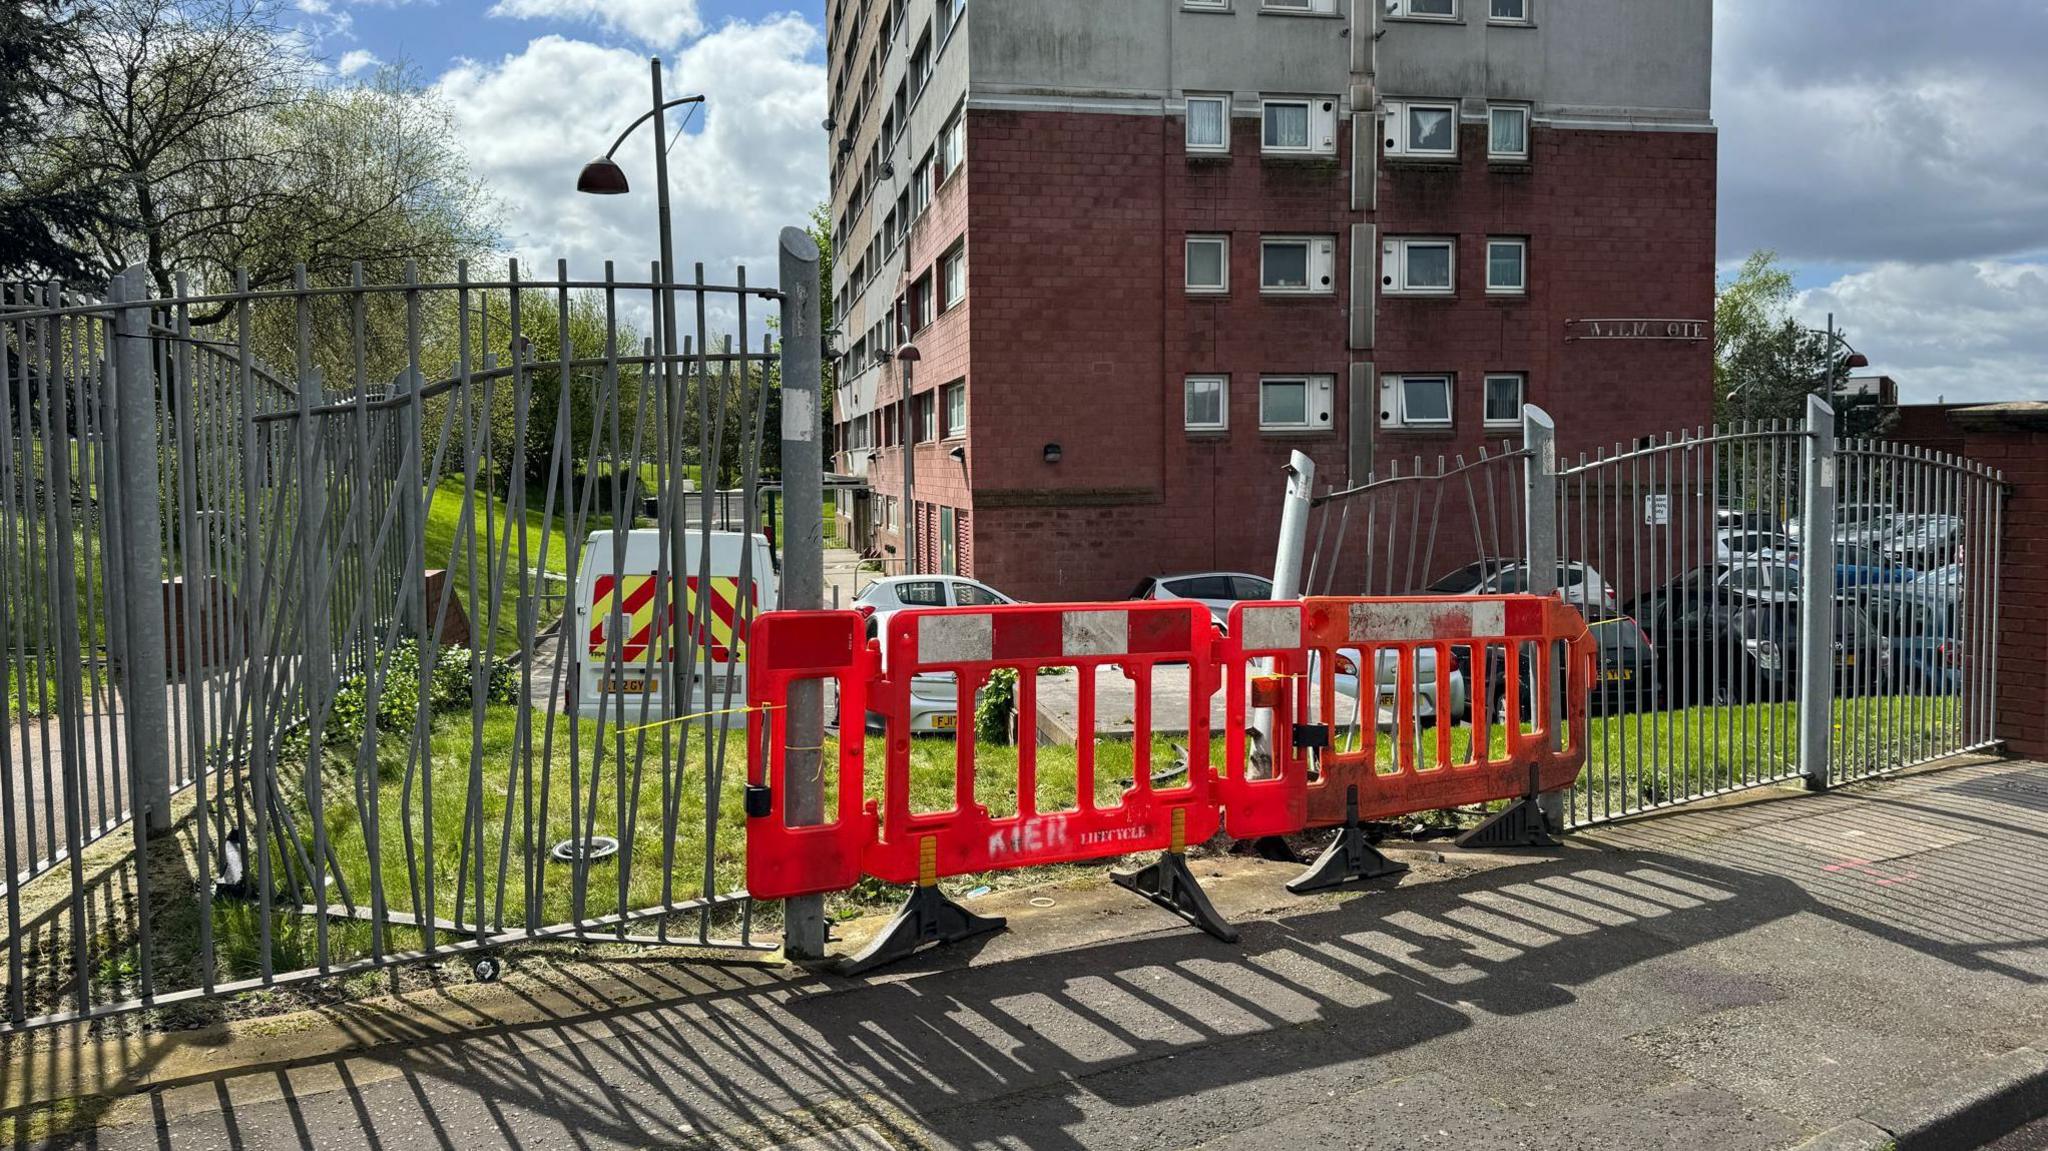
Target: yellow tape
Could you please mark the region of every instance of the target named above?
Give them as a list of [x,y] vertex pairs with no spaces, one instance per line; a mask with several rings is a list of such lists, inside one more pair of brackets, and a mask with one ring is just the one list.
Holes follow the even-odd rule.
[[[699,719],[756,712],[767,712],[780,709],[787,705],[761,705],[700,712],[633,727],[620,729],[619,735],[632,735],[688,722]],[[823,750],[821,749],[791,749],[795,750]]]
[[937,886],[937,845],[935,837],[927,836],[919,840],[919,886],[927,888]]
[[1183,854],[1185,850],[1186,830],[1186,809],[1175,807],[1171,813],[1171,842],[1170,853],[1177,855]]

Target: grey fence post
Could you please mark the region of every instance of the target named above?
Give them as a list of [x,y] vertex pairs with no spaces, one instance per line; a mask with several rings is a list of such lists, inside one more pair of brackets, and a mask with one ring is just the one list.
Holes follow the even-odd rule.
[[147,290],[143,270],[138,266],[110,280],[108,301],[116,306],[114,356],[122,519],[119,528],[127,633],[122,672],[129,744],[127,750],[136,811],[150,833],[166,833],[171,825],[166,633],[163,588],[162,510],[159,471],[157,391],[151,360]]
[[[781,359],[782,410],[781,453],[785,519],[780,608],[811,611],[823,609],[823,463],[820,421],[822,330],[819,274],[821,255],[813,239],[800,228],[784,228],[779,239],[779,282],[783,293]],[[790,686],[786,754],[788,793],[784,801],[792,825],[813,825],[823,822],[823,691],[820,683],[811,680]],[[784,951],[789,958],[815,960],[825,956],[826,930],[822,897],[813,895],[785,900]],[[857,740],[863,717],[852,716]]]
[[[1551,595],[1558,591],[1557,576],[1559,570],[1556,433],[1555,421],[1539,407],[1526,404],[1523,410],[1523,439],[1528,456],[1525,462],[1525,554],[1528,592],[1532,594]],[[1562,692],[1565,679],[1561,662],[1555,665],[1545,696],[1547,703],[1546,723],[1552,739],[1552,750],[1562,750]],[[1542,796],[1539,804],[1552,831],[1564,827],[1564,792],[1553,792]],[[1471,707],[1483,707],[1486,701],[1472,701]]]
[[[1314,460],[1301,451],[1293,451],[1286,472],[1286,481],[1272,581],[1271,599],[1278,601],[1296,600],[1302,595],[1301,581],[1316,472]],[[1255,745],[1269,749],[1263,757],[1255,755],[1247,767],[1247,777],[1254,779],[1272,778],[1273,715],[1270,709],[1254,709],[1249,718],[1249,728],[1259,736]],[[1264,672],[1272,670],[1272,660],[1258,660],[1257,667]],[[1361,711],[1367,704],[1360,702]]]
[[1798,679],[1798,764],[1810,790],[1824,790],[1830,783],[1830,731],[1834,699],[1833,600],[1835,585],[1833,542],[1838,480],[1835,435],[1835,412],[1820,396],[1809,396],[1802,464],[1804,491],[1801,519],[1800,577],[1801,623],[1796,660]]

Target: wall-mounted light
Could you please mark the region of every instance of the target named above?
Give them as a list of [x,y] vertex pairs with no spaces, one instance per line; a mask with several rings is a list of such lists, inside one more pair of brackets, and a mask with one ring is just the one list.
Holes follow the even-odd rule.
[[881,460],[881,452],[878,450],[871,450],[867,457],[868,462],[873,463]]
[[965,457],[965,451],[964,446],[955,446],[949,451],[948,455],[956,461],[964,463]]
[[1056,464],[1060,462],[1063,456],[1062,446],[1058,443],[1047,443],[1043,450],[1043,458],[1047,464]]

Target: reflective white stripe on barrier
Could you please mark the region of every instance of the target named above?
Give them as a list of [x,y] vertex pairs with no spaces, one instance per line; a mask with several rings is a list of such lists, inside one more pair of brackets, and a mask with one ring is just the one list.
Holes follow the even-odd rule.
[[1302,609],[1297,606],[1273,607],[1247,607],[1242,613],[1242,646],[1245,650],[1262,651],[1300,647],[1302,640]]
[[918,662],[923,665],[990,661],[993,653],[993,617],[988,615],[921,616],[918,620]]
[[1127,654],[1129,650],[1129,613],[1125,611],[1067,611],[1062,614],[1062,655],[1069,657],[1105,656]]
[[1505,604],[1497,601],[1411,603],[1398,601],[1354,603],[1349,606],[1349,639],[1359,642],[1427,639],[1441,636],[1464,637],[1502,636],[1506,633]]

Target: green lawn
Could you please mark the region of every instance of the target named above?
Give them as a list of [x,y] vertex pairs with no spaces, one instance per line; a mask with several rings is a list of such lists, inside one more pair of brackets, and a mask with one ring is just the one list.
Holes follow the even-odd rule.
[[[527,563],[534,575],[526,581],[530,590],[541,595],[539,617],[543,627],[559,615],[567,588],[568,551],[572,545],[580,551],[582,538],[570,541],[560,493],[552,516],[546,515],[545,489],[529,490],[523,523],[508,527],[509,505],[502,497],[481,495],[470,502],[469,520],[464,519],[464,478],[458,476],[445,478],[432,493],[423,530],[425,569],[448,569],[477,636],[485,633],[489,608],[488,565],[494,561],[505,565],[496,627],[492,631],[492,649],[504,655],[520,648],[515,597],[519,589],[518,571],[520,540],[524,534]],[[601,492],[587,521],[587,532],[608,530],[613,522]],[[551,578],[541,579],[545,546],[545,570]]]

